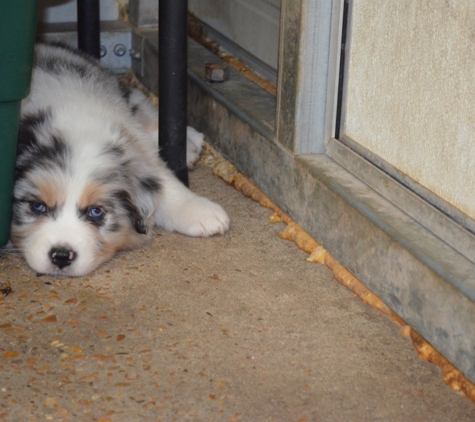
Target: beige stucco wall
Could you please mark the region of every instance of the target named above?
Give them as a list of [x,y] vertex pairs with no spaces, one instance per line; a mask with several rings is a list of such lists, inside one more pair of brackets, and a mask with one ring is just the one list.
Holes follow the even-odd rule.
[[349,68],[345,134],[453,205],[475,219],[475,1],[439,0],[425,1],[403,0],[354,0]]

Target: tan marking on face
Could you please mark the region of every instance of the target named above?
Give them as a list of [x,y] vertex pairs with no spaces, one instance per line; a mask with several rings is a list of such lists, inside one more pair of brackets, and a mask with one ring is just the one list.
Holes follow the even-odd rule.
[[42,177],[35,181],[36,186],[38,190],[38,195],[40,200],[43,201],[48,208],[52,208],[61,204],[65,202],[65,191],[60,180],[50,177]]
[[97,182],[90,182],[84,189],[79,199],[77,204],[79,209],[84,209],[90,206],[98,203],[102,199],[107,196],[108,190],[107,186],[104,185]]

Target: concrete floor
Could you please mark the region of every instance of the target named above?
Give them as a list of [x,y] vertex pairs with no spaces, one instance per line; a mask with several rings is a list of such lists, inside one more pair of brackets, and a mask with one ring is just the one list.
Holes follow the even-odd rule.
[[98,421],[102,422],[167,421],[437,421],[475,421],[475,405],[445,385],[439,368],[420,359],[409,341],[398,333],[399,327],[387,317],[366,305],[332,278],[331,272],[326,266],[306,262],[307,254],[278,236],[285,224],[268,222],[271,213],[212,175],[210,168],[200,167],[190,175],[192,188],[222,204],[230,214],[233,226],[225,236],[206,239],[194,239],[160,231],[150,247],[120,255],[88,277],[61,279],[35,276],[20,257],[10,256],[0,260],[0,278],[11,282],[13,293],[0,300],[0,421]]

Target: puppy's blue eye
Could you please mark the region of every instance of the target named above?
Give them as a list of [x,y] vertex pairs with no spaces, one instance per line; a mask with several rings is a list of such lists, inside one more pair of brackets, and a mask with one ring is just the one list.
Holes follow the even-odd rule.
[[46,212],[46,206],[44,203],[38,202],[32,202],[30,205],[31,208],[34,212],[43,214],[44,213]]
[[94,207],[89,210],[88,216],[95,219],[103,217],[104,215],[105,214],[103,209],[99,207]]

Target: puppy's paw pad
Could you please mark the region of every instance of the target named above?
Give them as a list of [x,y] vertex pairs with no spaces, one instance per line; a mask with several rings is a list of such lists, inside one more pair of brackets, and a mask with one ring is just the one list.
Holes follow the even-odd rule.
[[191,170],[198,161],[201,155],[201,152],[205,142],[204,139],[204,135],[188,125],[187,130],[187,167]]

